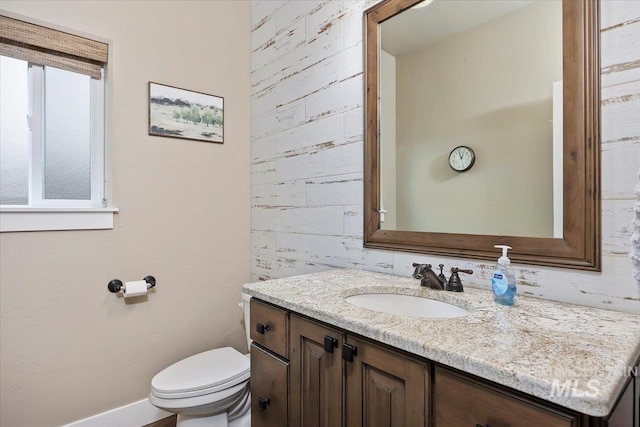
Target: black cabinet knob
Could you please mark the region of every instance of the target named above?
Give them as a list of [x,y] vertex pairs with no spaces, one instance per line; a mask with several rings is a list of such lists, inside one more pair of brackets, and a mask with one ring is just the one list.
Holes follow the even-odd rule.
[[353,362],[354,358],[357,354],[357,347],[346,343],[343,343],[342,350],[342,359],[348,362]]
[[268,405],[270,405],[270,399],[266,397],[258,397],[258,406],[260,410],[261,411],[262,411],[266,410]]
[[325,336],[324,339],[324,348],[325,352],[332,353],[334,352],[334,348],[338,348],[338,339],[329,336]]
[[265,332],[270,330],[270,328],[268,324],[257,323],[256,325],[256,329],[257,333],[265,335],[264,334]]

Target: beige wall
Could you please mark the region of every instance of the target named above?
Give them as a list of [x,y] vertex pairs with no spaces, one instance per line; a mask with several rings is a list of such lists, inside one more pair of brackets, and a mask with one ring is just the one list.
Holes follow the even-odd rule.
[[[397,57],[397,181],[398,229],[411,230],[553,237],[552,166],[552,82],[562,79],[562,13],[560,1],[540,1],[445,39],[413,53]],[[475,151],[477,159],[472,169],[464,173],[455,172],[448,165],[449,152],[458,145],[468,145]]]
[[[0,236],[0,373],[1,377],[0,426],[31,427],[60,425],[147,397],[151,376],[177,359],[218,346],[231,345],[242,351],[246,350],[238,301],[241,285],[250,279],[249,138],[250,5],[246,2],[127,2],[0,1],[1,9],[113,40],[113,55],[110,60],[112,169],[114,203],[120,210],[113,230],[56,232],[4,233]],[[147,84],[149,80],[225,97],[225,145],[147,136]],[[144,302],[130,304],[106,291],[109,279],[138,280],[149,273],[158,279],[157,290]]]

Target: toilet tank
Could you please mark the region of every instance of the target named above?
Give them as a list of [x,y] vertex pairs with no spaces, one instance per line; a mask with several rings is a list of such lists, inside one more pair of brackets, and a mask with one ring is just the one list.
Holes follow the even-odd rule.
[[241,293],[242,300],[240,304],[244,311],[244,325],[247,343],[248,350],[250,351],[251,347],[250,330],[250,303],[251,295],[245,294],[246,293]]

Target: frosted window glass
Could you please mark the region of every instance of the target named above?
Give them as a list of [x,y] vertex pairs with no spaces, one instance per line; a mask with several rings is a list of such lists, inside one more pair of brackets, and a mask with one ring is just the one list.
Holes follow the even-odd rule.
[[83,75],[46,66],[45,71],[45,128],[44,151],[44,175],[43,198],[51,199],[91,200],[91,163],[90,140],[91,133],[90,112],[90,76]]
[[30,132],[27,119],[28,111],[28,65],[26,61],[0,56],[0,205],[23,205],[28,204],[29,176],[29,151]]

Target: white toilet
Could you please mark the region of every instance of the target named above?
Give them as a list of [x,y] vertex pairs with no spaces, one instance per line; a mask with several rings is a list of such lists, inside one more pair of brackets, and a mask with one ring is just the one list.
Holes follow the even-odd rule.
[[[178,414],[176,427],[250,427],[250,408],[251,404],[249,387],[250,371],[249,355],[244,355],[229,346],[211,350],[186,358],[166,368],[152,378],[149,402],[161,409]],[[244,309],[245,329],[249,349],[251,342],[249,336],[249,307],[250,295],[242,294],[242,300],[240,304]]]

